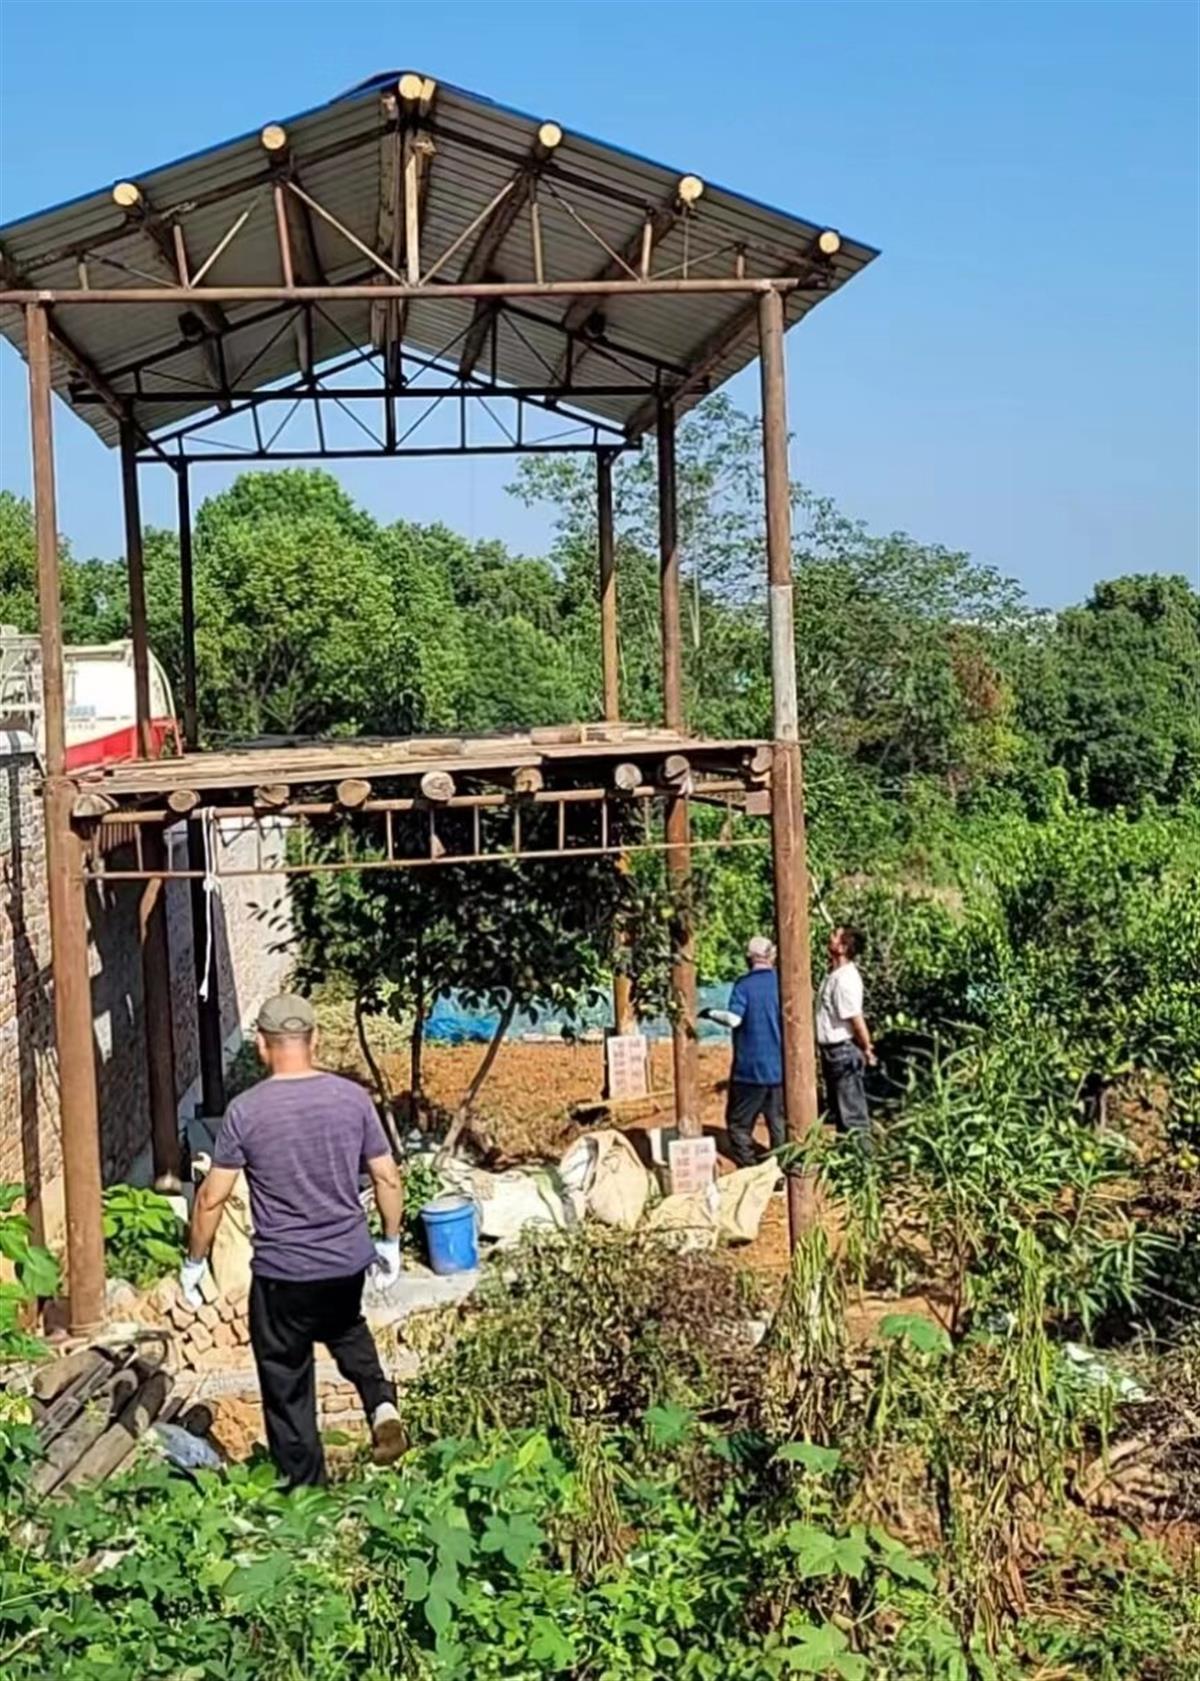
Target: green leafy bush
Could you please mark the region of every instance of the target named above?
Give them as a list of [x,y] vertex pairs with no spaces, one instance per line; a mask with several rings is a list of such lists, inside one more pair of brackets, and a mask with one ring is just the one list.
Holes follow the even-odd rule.
[[166,1197],[154,1191],[121,1184],[105,1190],[103,1201],[103,1227],[109,1272],[139,1288],[145,1288],[176,1269],[182,1259],[185,1225]]
[[0,1257],[11,1266],[14,1276],[10,1281],[0,1281],[0,1366],[7,1360],[35,1357],[43,1351],[41,1340],[25,1329],[23,1322],[30,1307],[40,1298],[56,1295],[61,1277],[57,1263],[49,1252],[34,1242],[29,1218],[15,1209],[24,1196],[23,1186],[3,1183],[0,1187]]

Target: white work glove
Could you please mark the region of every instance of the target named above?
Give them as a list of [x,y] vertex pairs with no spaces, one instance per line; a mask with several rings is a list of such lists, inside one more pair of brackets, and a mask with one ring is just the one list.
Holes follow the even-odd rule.
[[382,1239],[375,1240],[376,1266],[380,1275],[380,1282],[385,1287],[389,1287],[396,1282],[401,1273],[400,1238]]
[[183,1300],[190,1309],[197,1311],[204,1305],[200,1287],[208,1263],[205,1259],[195,1260],[185,1257],[180,1267],[178,1283]]

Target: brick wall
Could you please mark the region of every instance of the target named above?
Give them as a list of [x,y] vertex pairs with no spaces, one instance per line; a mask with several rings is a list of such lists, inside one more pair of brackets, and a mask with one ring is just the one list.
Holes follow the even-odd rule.
[[[44,839],[34,756],[0,750],[0,1182],[24,1182],[49,1238],[61,1224],[61,1167]],[[149,1132],[141,975],[137,939],[138,883],[109,883],[88,887],[89,953],[101,1123],[102,1166],[106,1182],[129,1176],[145,1153]],[[261,1000],[283,984],[290,959],[278,947],[290,931],[285,881],[277,876],[226,879],[213,905],[214,954],[221,984],[222,1023],[227,1051],[232,1053]],[[192,1113],[199,1090],[190,900],[187,882],[171,882],[167,889],[177,1081],[182,1115]],[[281,858],[285,839],[278,825],[260,837],[251,828],[221,830],[222,868],[269,866]],[[184,847],[182,834],[171,844]]]

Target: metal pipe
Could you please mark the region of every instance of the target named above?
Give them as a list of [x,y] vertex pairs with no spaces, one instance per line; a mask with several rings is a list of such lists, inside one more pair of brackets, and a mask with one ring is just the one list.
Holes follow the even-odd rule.
[[[138,921],[142,963],[143,1015],[148,1081],[148,1099],[155,1185],[162,1189],[179,1188],[180,1160],[171,996],[171,970],[164,895],[157,883],[151,882],[140,896]],[[155,756],[150,677],[150,665],[136,438],[131,425],[122,424],[120,442],[130,621],[133,649],[136,722],[139,758],[150,759]],[[165,842],[161,831],[149,833],[148,869],[160,873]]]
[[[193,950],[193,967],[196,984],[197,1034],[201,1088],[201,1103],[204,1117],[215,1118],[223,1115],[226,1103],[224,1075],[224,1051],[221,1018],[219,949],[208,949],[208,924],[209,894],[206,888],[207,860],[201,822],[193,818],[187,822],[190,903]],[[206,997],[199,996],[207,978]],[[214,924],[213,939],[216,946],[216,929]]]
[[[691,874],[690,826],[687,794],[678,794],[668,801],[665,820],[667,873],[678,910],[672,928],[671,986],[674,1008],[672,1031],[676,1125],[682,1138],[700,1136],[698,1044],[695,1028],[697,1003],[694,933],[686,906]],[[660,399],[657,430],[662,660],[663,664],[663,716],[667,728],[683,731],[682,653],[674,409]]]
[[[397,388],[392,394],[400,400],[420,401],[440,397],[466,397],[495,402],[501,399],[581,399],[587,397],[643,397],[649,389],[648,382],[618,384],[509,386],[499,382],[477,383],[473,377],[471,384],[415,384]],[[309,388],[299,382],[279,389],[236,388],[222,394],[233,402],[257,405],[294,402],[299,395],[312,402],[377,401],[388,390],[384,384],[356,387]],[[135,400],[139,406],[178,406],[184,400],[216,397],[211,387],[197,384],[164,390],[137,392]],[[103,407],[103,398],[85,391],[74,398],[73,407]]]
[[597,457],[597,515],[603,691],[603,716],[607,722],[617,722],[620,718],[619,645],[617,588],[616,581],[613,490],[613,457],[601,452]]
[[69,1311],[72,1330],[83,1334],[104,1323],[105,1281],[99,1129],[87,939],[86,908],[80,843],[70,824],[74,789],[65,776],[66,743],[62,628],[51,405],[52,385],[49,326],[44,308],[32,306],[26,310],[41,647],[46,776],[44,792],[46,862],[66,1217]]
[[[225,1109],[224,1063],[218,964],[208,958],[208,895],[204,887],[205,851],[200,821],[193,819],[187,824],[187,843],[190,869],[200,872],[189,881],[194,973],[196,979],[197,1039],[203,1111],[206,1117],[220,1116]],[[185,460],[179,466],[177,479],[182,618],[184,701],[184,737],[187,750],[194,753],[199,746],[195,627],[195,598],[189,468]],[[207,976],[208,984],[204,998],[200,993]]]
[[120,448],[129,612],[133,654],[136,723],[140,757],[150,758],[153,754],[147,615],[136,437],[130,422],[122,422],[120,434]]
[[[218,871],[221,879],[250,879],[265,876],[286,876],[415,868],[502,861],[522,862],[617,856],[627,852],[668,852],[674,843],[665,841],[626,842],[605,846],[566,846],[562,848],[480,851],[465,853],[446,852],[417,857],[374,858],[326,863],[320,862],[268,867],[259,862],[248,868]],[[89,877],[106,882],[194,879],[203,872],[162,868],[154,873],[147,867],[133,870],[92,870]],[[766,836],[740,839],[696,839],[691,843],[696,849],[727,850],[766,845]]]
[[[766,529],[767,536],[773,713],[772,844],[784,1074],[784,1092],[789,1140],[802,1145],[818,1123],[805,820],[796,681],[791,540],[791,494],[788,455],[783,305],[777,294],[767,294],[760,302],[759,311]],[[789,1228],[793,1248],[815,1217],[815,1187],[810,1174],[794,1174],[788,1181]]]
[[[620,717],[619,631],[615,557],[613,486],[613,455],[603,453],[597,456],[597,513],[603,695],[603,708],[606,721],[617,722]],[[613,1020],[616,1034],[635,1032],[636,1022],[632,1006],[632,989],[629,975],[617,966],[613,976]],[[625,930],[617,929],[616,950],[618,961],[629,943]]]
[[6,288],[0,291],[0,304],[16,306],[39,303],[51,306],[125,304],[195,305],[197,301],[210,303],[289,302],[369,302],[522,297],[622,296],[731,293],[750,296],[770,291],[790,292],[804,286],[795,276],[743,277],[714,276],[658,279],[535,281],[487,281],[407,284],[286,286],[278,285],[189,287],[171,286],[112,289]]
[[[236,466],[258,461],[292,461],[377,459],[384,454],[398,458],[429,458],[522,455],[526,454],[559,455],[596,453],[600,449],[638,449],[638,444],[619,445],[589,441],[576,443],[541,444],[536,442],[513,445],[489,445],[400,447],[390,452],[383,443],[372,449],[341,449],[188,451],[184,458],[191,464],[219,464]],[[152,464],[153,457],[139,457],[141,464]]]
[[192,525],[190,503],[190,481],[188,465],[185,459],[180,464],[177,475],[178,536],[180,563],[183,675],[183,721],[185,745],[190,752],[198,748],[198,713],[195,626],[195,604]]

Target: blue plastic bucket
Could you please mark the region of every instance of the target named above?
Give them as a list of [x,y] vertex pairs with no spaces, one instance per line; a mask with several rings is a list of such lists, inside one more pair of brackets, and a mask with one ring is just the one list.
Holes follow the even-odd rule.
[[475,1204],[467,1195],[447,1194],[436,1198],[421,1210],[421,1218],[424,1229],[431,1268],[438,1275],[452,1274],[475,1269],[479,1263]]

